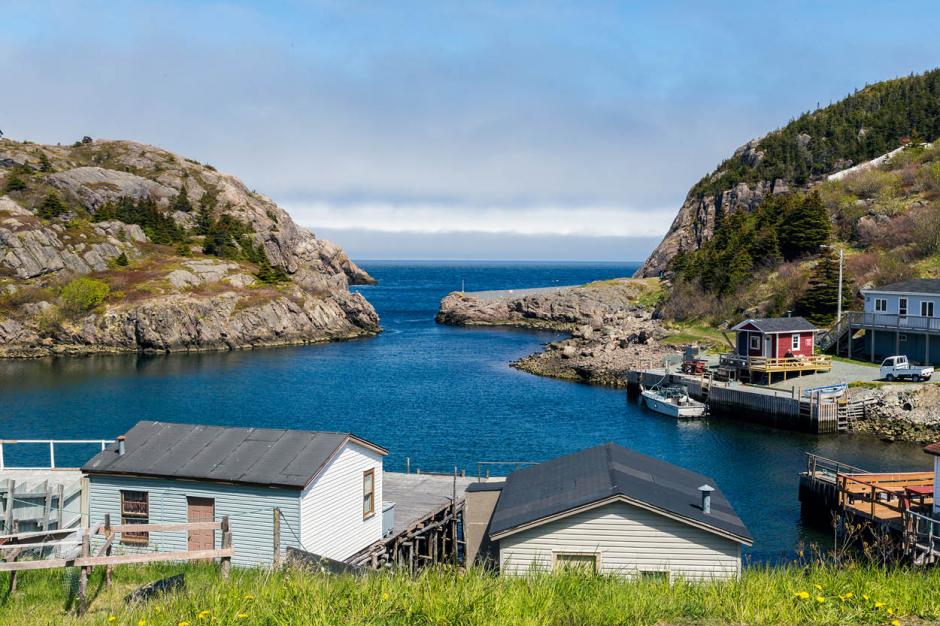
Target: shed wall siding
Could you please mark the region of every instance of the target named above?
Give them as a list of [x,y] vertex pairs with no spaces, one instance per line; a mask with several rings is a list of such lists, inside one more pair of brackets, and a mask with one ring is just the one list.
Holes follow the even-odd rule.
[[[301,527],[301,538],[305,549],[316,554],[343,561],[382,538],[382,454],[350,441],[304,492],[300,503]],[[375,514],[363,520],[363,472],[373,468],[375,475]]]
[[[120,523],[120,493],[122,489],[149,492],[149,523],[187,523],[187,496],[211,498],[215,499],[215,517],[218,522],[225,515],[229,516],[235,555],[232,563],[242,566],[267,565],[273,561],[273,508],[278,507],[282,510],[281,541],[282,553],[288,546],[301,547],[290,529],[300,530],[300,491],[176,480],[123,477],[89,476],[89,520],[91,525],[103,522],[105,514],[111,514],[112,524]],[[148,547],[115,545],[115,554],[145,551],[174,551],[187,549],[187,532],[170,532],[166,533],[151,533]],[[215,542],[217,549],[221,543],[221,533],[216,531]]]
[[736,577],[740,572],[740,543],[622,502],[617,502],[520,532],[499,541],[501,570],[505,574],[523,574],[533,571],[550,571],[553,565],[553,553],[558,552],[574,552],[599,553],[601,573],[632,576],[641,571],[668,571],[675,577],[691,579]]

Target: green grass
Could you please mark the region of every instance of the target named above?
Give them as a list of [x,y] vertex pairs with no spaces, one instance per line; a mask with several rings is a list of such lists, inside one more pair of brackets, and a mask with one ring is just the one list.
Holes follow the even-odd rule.
[[846,357],[836,356],[832,356],[832,361],[836,361],[850,364],[857,365],[866,366],[874,368],[879,368],[881,364],[877,363],[873,363],[869,361],[862,360],[852,359]]
[[675,332],[663,339],[662,343],[673,345],[698,344],[714,351],[727,352],[730,348],[723,334],[712,326],[703,324],[685,323],[674,323],[668,325],[668,329]]
[[[630,581],[573,574],[532,576],[523,578],[498,577],[478,569],[458,571],[448,569],[430,570],[414,578],[394,573],[376,574],[359,579],[289,571],[274,573],[263,570],[235,570],[229,582],[222,581],[211,565],[172,566],[116,567],[113,588],[103,588],[101,569],[93,573],[89,586],[93,596],[88,614],[78,619],[66,602],[66,581],[62,569],[20,573],[18,592],[12,597],[0,596],[0,624],[143,624],[147,626],[218,624],[463,624],[467,625],[684,624],[887,624],[897,618],[902,624],[935,622],[940,619],[940,571],[888,570],[868,567],[748,568],[740,580],[721,583],[664,582],[655,580]],[[182,571],[186,573],[186,590],[139,606],[126,606],[121,598],[137,586]]]

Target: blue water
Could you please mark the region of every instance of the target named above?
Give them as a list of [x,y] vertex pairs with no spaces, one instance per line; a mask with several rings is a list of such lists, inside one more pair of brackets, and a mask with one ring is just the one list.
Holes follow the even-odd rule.
[[[364,266],[381,284],[358,288],[379,311],[385,332],[376,338],[322,345],[253,351],[148,357],[119,356],[39,361],[0,362],[0,438],[113,438],[141,419],[352,431],[390,449],[386,469],[402,470],[408,457],[413,469],[453,472],[454,465],[475,475],[478,461],[537,461],[611,440],[712,476],[728,496],[756,538],[752,558],[769,560],[789,551],[800,541],[825,541],[826,535],[800,526],[796,476],[804,464],[804,451],[812,451],[872,470],[927,468],[930,462],[916,445],[886,443],[860,436],[813,437],[714,417],[707,422],[680,422],[643,410],[618,391],[533,376],[510,368],[508,364],[559,337],[556,333],[503,329],[464,329],[436,325],[433,320],[440,298],[464,284],[469,291],[574,284],[632,274],[634,267],[615,264],[448,263],[364,262]],[[43,458],[44,449],[7,445],[7,462],[30,463]],[[67,453],[57,449],[60,464],[77,464],[94,451],[90,448]]]

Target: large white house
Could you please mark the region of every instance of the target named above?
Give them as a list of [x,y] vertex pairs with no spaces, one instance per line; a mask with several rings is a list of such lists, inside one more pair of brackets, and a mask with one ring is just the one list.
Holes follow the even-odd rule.
[[467,490],[468,558],[498,561],[501,573],[515,575],[556,570],[567,567],[584,567],[597,573],[631,577],[646,576],[693,579],[720,579],[737,577],[741,568],[741,546],[753,543],[747,529],[712,479],[612,443],[608,443],[513,472],[504,483],[478,483]]
[[[274,509],[280,510],[280,544],[282,552],[290,546],[342,561],[382,538],[382,462],[387,450],[348,433],[224,427],[141,421],[112,445],[95,456],[82,469],[87,481],[86,523],[97,524],[109,513],[112,523],[175,523],[218,520],[228,515],[237,565],[271,564],[274,556]],[[212,531],[121,534],[118,549],[171,551],[220,548],[221,537]]]

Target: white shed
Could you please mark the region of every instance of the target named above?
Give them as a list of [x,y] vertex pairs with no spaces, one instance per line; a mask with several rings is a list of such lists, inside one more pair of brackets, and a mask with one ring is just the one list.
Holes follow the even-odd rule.
[[[140,421],[117,442],[95,456],[82,468],[87,480],[86,522],[97,525],[109,513],[113,523],[173,523],[220,520],[224,515],[229,517],[237,566],[271,564],[274,554],[274,509],[280,510],[280,544],[282,552],[290,546],[342,561],[382,538],[382,462],[387,450],[348,433],[224,427]],[[222,538],[212,530],[191,532],[122,534],[120,551],[169,551],[218,548]]]
[[506,574],[520,574],[582,566],[601,574],[696,579],[733,578],[741,572],[741,546],[753,543],[743,523],[710,478],[610,443],[512,472],[502,488],[489,525],[490,540],[498,543],[500,571]]

